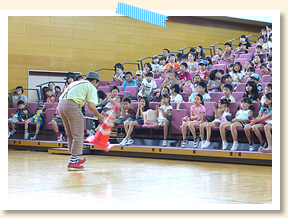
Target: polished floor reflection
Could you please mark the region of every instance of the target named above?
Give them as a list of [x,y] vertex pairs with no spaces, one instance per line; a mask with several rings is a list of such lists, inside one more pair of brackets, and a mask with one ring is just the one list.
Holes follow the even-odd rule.
[[61,208],[82,209],[87,209],[87,205],[95,205],[94,209],[118,208],[122,205],[127,207],[142,209],[147,209],[151,206],[160,205],[171,205],[176,207],[180,205],[188,209],[194,209],[193,204],[272,204],[272,167],[264,166],[245,165],[197,162],[154,159],[92,155],[85,155],[88,161],[85,165],[85,171],[79,172],[67,172],[67,165],[70,155],[57,155],[44,152],[8,150],[8,203],[16,208],[21,208],[28,204],[31,209],[37,209],[38,205],[46,205],[48,209]]

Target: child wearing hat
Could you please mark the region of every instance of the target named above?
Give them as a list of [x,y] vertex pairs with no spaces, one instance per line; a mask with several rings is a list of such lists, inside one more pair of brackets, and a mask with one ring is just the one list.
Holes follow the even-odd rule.
[[255,73],[251,76],[250,77],[250,81],[254,81],[257,85],[258,92],[262,92],[263,91],[263,87],[259,84],[258,84],[261,78],[260,78],[259,74]]
[[207,69],[206,68],[208,64],[207,63],[205,60],[202,60],[199,64],[199,68],[200,70],[196,73],[200,75],[201,81],[203,81],[207,83],[209,79],[209,73]]
[[29,137],[28,129],[28,125],[30,122],[34,122],[35,126],[36,124],[36,129],[34,137],[31,137],[31,140],[36,140],[37,137],[40,129],[40,127],[43,123],[43,119],[42,117],[45,113],[46,107],[45,109],[45,104],[43,100],[39,100],[41,101],[38,101],[38,107],[35,112],[35,113],[32,117],[25,121],[25,128],[24,139],[28,139]]
[[143,72],[140,70],[138,70],[135,75],[135,79],[137,80],[135,80],[137,87],[138,85],[138,91],[139,91],[143,81]]

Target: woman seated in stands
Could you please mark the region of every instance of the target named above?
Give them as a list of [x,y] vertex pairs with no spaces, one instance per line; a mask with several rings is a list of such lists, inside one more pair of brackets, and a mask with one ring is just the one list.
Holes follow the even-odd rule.
[[206,55],[203,51],[203,50],[202,46],[198,45],[200,46],[197,46],[196,51],[196,61],[200,61],[205,60],[203,59],[207,56]]
[[[20,90],[16,91],[14,96],[12,96],[12,99],[13,103],[16,103],[20,100],[24,101],[25,104],[29,103],[28,102],[27,96],[25,95],[23,95],[23,90]],[[18,86],[17,85],[16,90],[19,89],[23,89],[23,88],[22,86]]]

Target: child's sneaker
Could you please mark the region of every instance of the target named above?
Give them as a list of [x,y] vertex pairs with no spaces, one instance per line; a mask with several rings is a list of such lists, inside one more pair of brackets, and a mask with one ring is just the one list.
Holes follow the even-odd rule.
[[62,137],[63,142],[64,141],[67,141],[67,137],[69,136],[65,135]]
[[268,144],[266,142],[262,144],[261,145],[259,149],[261,148],[264,149],[268,147]]
[[210,141],[207,141],[207,139],[203,145],[202,143],[202,148],[206,148],[209,147],[210,143],[211,145]]
[[125,137],[120,143],[121,146],[125,146],[127,142],[127,139]]
[[182,144],[181,148],[185,148],[189,142],[187,139],[184,139],[182,143]]
[[63,134],[59,134],[61,135],[59,136],[57,141],[59,142],[63,141]]
[[127,140],[126,145],[130,145],[134,143],[134,140],[130,138],[130,139]]
[[252,142],[250,145],[249,143],[249,151],[254,151],[254,147]]
[[32,140],[36,140],[37,139],[37,135],[35,133],[34,137],[29,138]]
[[228,147],[228,143],[225,139],[223,142],[222,140],[222,150],[226,150]]
[[193,148],[198,148],[200,140],[197,136],[194,140],[194,144]]
[[24,134],[24,138],[26,141],[29,137],[29,134],[30,133],[26,132]]
[[234,141],[231,149],[233,151],[237,150],[237,149],[239,145],[238,141]]
[[14,131],[9,132],[8,138],[9,138],[13,135],[15,134],[16,130],[12,130]]
[[168,141],[166,140],[164,140],[162,146],[162,147],[166,147],[168,145]]
[[260,147],[258,151],[264,153],[272,153],[272,148],[264,148]]

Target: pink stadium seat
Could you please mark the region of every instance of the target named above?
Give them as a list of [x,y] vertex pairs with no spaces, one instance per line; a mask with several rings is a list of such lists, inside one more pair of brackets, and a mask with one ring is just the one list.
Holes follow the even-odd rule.
[[217,106],[216,105],[216,102],[205,102],[204,105],[206,110],[205,115],[214,116],[214,111],[213,107]]
[[220,64],[224,64],[226,67],[232,63],[232,60],[220,60]]
[[160,78],[161,74],[162,73],[154,73],[154,79]]
[[97,88],[98,90],[102,90],[105,94],[109,93],[111,88],[108,86],[98,86]]
[[38,103],[36,102],[31,102],[33,103],[28,103],[27,106],[28,111],[32,114],[34,114],[35,113],[38,106]]
[[173,110],[177,108],[177,103],[176,102],[172,102],[171,105],[173,109]]
[[191,106],[195,103],[191,102],[181,102],[180,105],[179,109],[184,109],[188,111],[190,115],[190,110]]
[[263,83],[269,83],[272,77],[270,76],[272,75],[263,75],[262,78]]
[[115,86],[122,86],[122,82],[119,80],[115,80],[117,81],[112,80],[110,84],[110,87]]
[[133,109],[135,112],[136,114],[138,107],[139,102],[138,104],[137,100],[136,102],[131,102],[131,107],[130,105],[131,109]]
[[54,115],[56,111],[56,108],[50,108],[46,110],[45,121],[45,123],[46,127],[45,125],[46,130],[53,130],[53,128],[51,122],[52,118],[56,117]]
[[53,106],[51,107],[53,108],[57,108],[58,106],[58,102],[54,102]]
[[223,98],[224,94],[221,92],[212,92],[209,94],[211,98],[211,100],[209,101],[218,103],[222,96]]
[[156,83],[158,89],[159,88],[160,88],[164,80],[165,79],[154,79]]
[[156,106],[159,106],[159,102],[149,102],[149,108],[153,110],[156,110]]
[[137,97],[138,91],[138,86],[127,86],[125,90],[128,91],[132,92],[131,93],[131,96],[136,97]]
[[244,68],[244,66],[246,59],[244,58],[239,58],[235,59],[234,63],[239,62],[240,62],[243,68]]
[[192,92],[191,85],[192,84],[186,84],[185,86],[184,84],[183,91],[184,92],[189,93],[185,90],[188,88],[190,93]]
[[124,91],[124,87],[122,86],[117,86],[119,90],[119,92],[122,91]]
[[189,98],[189,94],[187,92],[183,92],[179,94],[182,96],[183,100],[183,101],[188,102]]
[[182,134],[182,130],[180,126],[182,125],[182,118],[187,115],[188,115],[187,111],[182,109],[183,110],[174,110],[172,111],[171,122],[172,126],[171,133],[174,134]]
[[250,53],[254,54],[255,52],[255,48],[257,47],[251,47],[251,51],[248,53]]
[[103,80],[99,81],[98,87],[99,86],[109,86],[109,80]]
[[119,95],[121,99],[121,101],[126,97],[126,93],[119,93]]
[[225,71],[226,69],[226,65],[224,64],[217,64],[213,66],[213,69],[221,69]]
[[259,75],[263,74],[262,73],[260,69],[255,69],[255,73],[257,73]]
[[244,79],[245,84],[246,83],[249,77],[250,76],[245,76]]
[[191,77],[192,82],[193,80],[193,78],[196,73],[197,75],[197,71],[193,71],[190,73]]
[[245,58],[246,60],[250,60],[252,56],[251,52],[250,54],[248,53],[246,54],[242,54],[238,57],[241,58]]
[[236,92],[245,92],[246,83],[238,83],[236,87]]
[[235,98],[235,102],[240,102],[242,99],[244,94],[245,94],[244,90],[243,92],[234,92],[230,94]]
[[256,47],[257,45],[257,43],[254,43],[254,45],[253,43],[251,47]]

